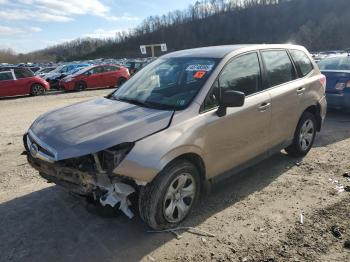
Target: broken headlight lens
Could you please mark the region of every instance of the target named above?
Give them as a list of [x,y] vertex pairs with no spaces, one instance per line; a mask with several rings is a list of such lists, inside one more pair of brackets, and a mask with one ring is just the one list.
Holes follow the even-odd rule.
[[121,162],[131,150],[133,148],[134,144],[135,143],[123,143],[116,146],[107,149],[100,152],[100,158],[102,161],[102,168],[108,172],[109,173],[111,173]]

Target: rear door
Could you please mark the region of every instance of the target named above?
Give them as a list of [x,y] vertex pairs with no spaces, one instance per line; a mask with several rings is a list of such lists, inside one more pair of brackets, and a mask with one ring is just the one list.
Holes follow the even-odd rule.
[[294,134],[300,115],[300,100],[303,93],[304,83],[303,81],[297,79],[297,73],[287,51],[283,49],[277,49],[275,50],[261,50],[261,54],[265,70],[265,75],[268,85],[268,89],[271,95],[271,132],[270,136],[271,140],[271,147],[286,143],[288,139],[293,138]]
[[32,81],[32,77],[35,75],[32,72],[26,69],[14,69],[14,73],[16,78],[15,83],[15,87],[16,91],[18,94],[19,95],[29,94],[30,92],[31,85]]
[[10,96],[17,95],[15,87],[15,84],[14,75],[12,71],[3,71],[5,72],[0,72],[0,97],[6,96]]
[[[258,53],[252,52],[235,57],[229,62],[225,66],[212,89],[209,93],[204,103],[202,113],[207,124],[203,130],[205,134],[205,153],[208,157],[210,163],[208,172],[209,176],[214,176],[231,169],[261,154],[269,149],[269,134],[271,118],[271,101],[269,92],[262,90],[261,72]],[[227,114],[222,117],[217,116],[216,109],[221,91],[225,89],[244,92],[246,96],[245,104],[241,107],[233,108],[227,108]]]

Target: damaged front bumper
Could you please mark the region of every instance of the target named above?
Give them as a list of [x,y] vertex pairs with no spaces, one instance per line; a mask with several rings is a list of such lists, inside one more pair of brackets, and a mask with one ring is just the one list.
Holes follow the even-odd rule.
[[[91,196],[103,205],[109,205],[113,207],[119,207],[129,218],[133,218],[133,214],[129,208],[131,204],[127,197],[136,191],[133,185],[133,181],[127,178],[113,174],[111,169],[104,169],[105,165],[100,162],[101,155],[95,154],[66,160],[54,161],[54,156],[48,160],[46,156],[53,151],[49,151],[31,137],[24,135],[24,142],[26,149],[28,162],[34,169],[38,170],[40,175],[49,182],[52,182],[76,194],[83,196]],[[108,161],[114,160],[107,157]]]

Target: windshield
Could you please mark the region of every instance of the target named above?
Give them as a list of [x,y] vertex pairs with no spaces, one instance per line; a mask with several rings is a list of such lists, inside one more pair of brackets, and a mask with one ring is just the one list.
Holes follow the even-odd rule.
[[162,109],[182,109],[188,106],[199,91],[217,64],[218,59],[208,58],[194,58],[186,57],[184,58],[162,58],[158,59],[144,68],[130,79],[120,88],[113,93],[111,97],[118,100],[132,103],[147,107]]
[[53,70],[49,72],[52,73],[57,73],[61,71],[61,68],[62,70],[65,66],[66,65],[63,65],[59,66]]
[[332,57],[322,60],[318,63],[320,70],[350,70],[350,57],[348,56],[342,56],[338,57]]

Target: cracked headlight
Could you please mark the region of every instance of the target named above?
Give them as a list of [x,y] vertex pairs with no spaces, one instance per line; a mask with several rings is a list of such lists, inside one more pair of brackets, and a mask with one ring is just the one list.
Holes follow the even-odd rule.
[[103,169],[110,173],[117,167],[131,150],[133,148],[134,144],[135,143],[123,143],[116,146],[107,149],[100,152],[100,157],[102,164]]

